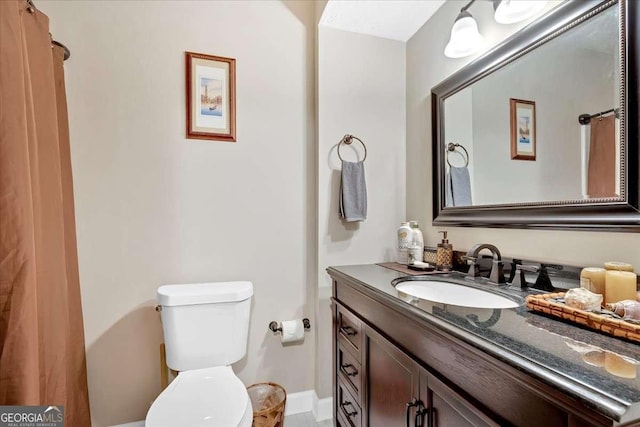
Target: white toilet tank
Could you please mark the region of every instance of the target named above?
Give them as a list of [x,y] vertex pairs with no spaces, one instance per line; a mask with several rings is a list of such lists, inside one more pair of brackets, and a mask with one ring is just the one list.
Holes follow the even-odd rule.
[[164,285],[157,289],[157,300],[160,306],[166,352],[167,365],[173,370],[182,371],[229,365],[243,358],[246,353],[250,313],[250,304],[253,293],[253,283],[246,281],[173,285]]

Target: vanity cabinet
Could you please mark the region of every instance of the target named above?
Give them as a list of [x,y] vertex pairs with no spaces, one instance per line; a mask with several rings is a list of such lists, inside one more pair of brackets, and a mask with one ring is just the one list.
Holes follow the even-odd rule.
[[434,376],[383,336],[365,323],[357,321],[357,317],[339,303],[335,303],[337,336],[336,355],[336,379],[337,425],[349,427],[427,426],[431,427],[442,426],[499,426],[473,405]]
[[[372,427],[395,426],[405,426],[407,416],[412,419],[418,407],[407,407],[410,402],[419,402],[420,369],[419,365],[404,354],[387,340],[368,326],[365,326],[363,336],[364,340],[363,357],[363,378],[365,382],[365,390],[363,411],[365,424]],[[414,423],[411,419],[409,425],[413,427]]]
[[491,355],[437,326],[437,322],[417,313],[417,309],[394,297],[380,292],[329,268],[333,281],[333,347],[334,417],[336,425],[346,427],[457,426],[516,426],[575,427],[636,425],[617,422],[549,384]]

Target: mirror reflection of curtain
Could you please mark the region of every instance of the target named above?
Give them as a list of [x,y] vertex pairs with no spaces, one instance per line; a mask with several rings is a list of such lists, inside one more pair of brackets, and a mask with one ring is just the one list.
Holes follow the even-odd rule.
[[590,123],[590,138],[588,162],[588,169],[587,192],[590,198],[597,198],[616,197],[616,119],[615,115],[610,115],[605,117],[593,118]]
[[6,0],[0,2],[0,405],[64,405],[66,426],[90,426],[83,325],[78,272],[73,196],[62,49],[51,46],[48,17],[28,5],[25,0]]

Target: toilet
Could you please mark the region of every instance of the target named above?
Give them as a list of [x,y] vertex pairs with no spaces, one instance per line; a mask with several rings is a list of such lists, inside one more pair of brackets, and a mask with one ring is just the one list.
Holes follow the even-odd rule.
[[152,404],[145,421],[145,427],[198,427],[202,426],[231,427],[248,427],[252,425],[252,405],[245,386],[233,371],[230,365],[242,359],[246,353],[250,312],[250,305],[253,288],[251,281],[226,282],[160,286],[157,291],[157,300],[160,307],[168,367],[180,373]]

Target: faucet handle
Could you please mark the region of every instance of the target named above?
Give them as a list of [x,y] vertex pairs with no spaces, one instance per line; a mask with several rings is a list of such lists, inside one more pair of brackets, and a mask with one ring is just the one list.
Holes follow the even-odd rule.
[[550,268],[556,270],[563,270],[564,267],[562,265],[541,263],[538,277],[534,285],[535,288],[540,289],[546,291],[553,292],[555,289],[552,283],[547,270]]
[[515,272],[513,280],[511,283],[512,286],[517,287],[523,290],[527,288],[528,286],[524,272],[538,273],[540,270],[539,266],[531,265],[516,264],[515,268]]
[[562,270],[565,268],[561,265],[557,264],[540,263],[540,268],[541,272],[543,270],[549,269],[548,268],[556,270]]
[[505,283],[505,279],[503,269],[503,261],[494,259],[492,262],[492,265],[489,278],[491,282],[498,284]]
[[472,256],[468,255],[465,255],[461,258],[466,261],[466,262],[469,267],[467,275],[469,277],[475,277],[479,276],[479,268],[477,264],[476,265],[477,257]]

